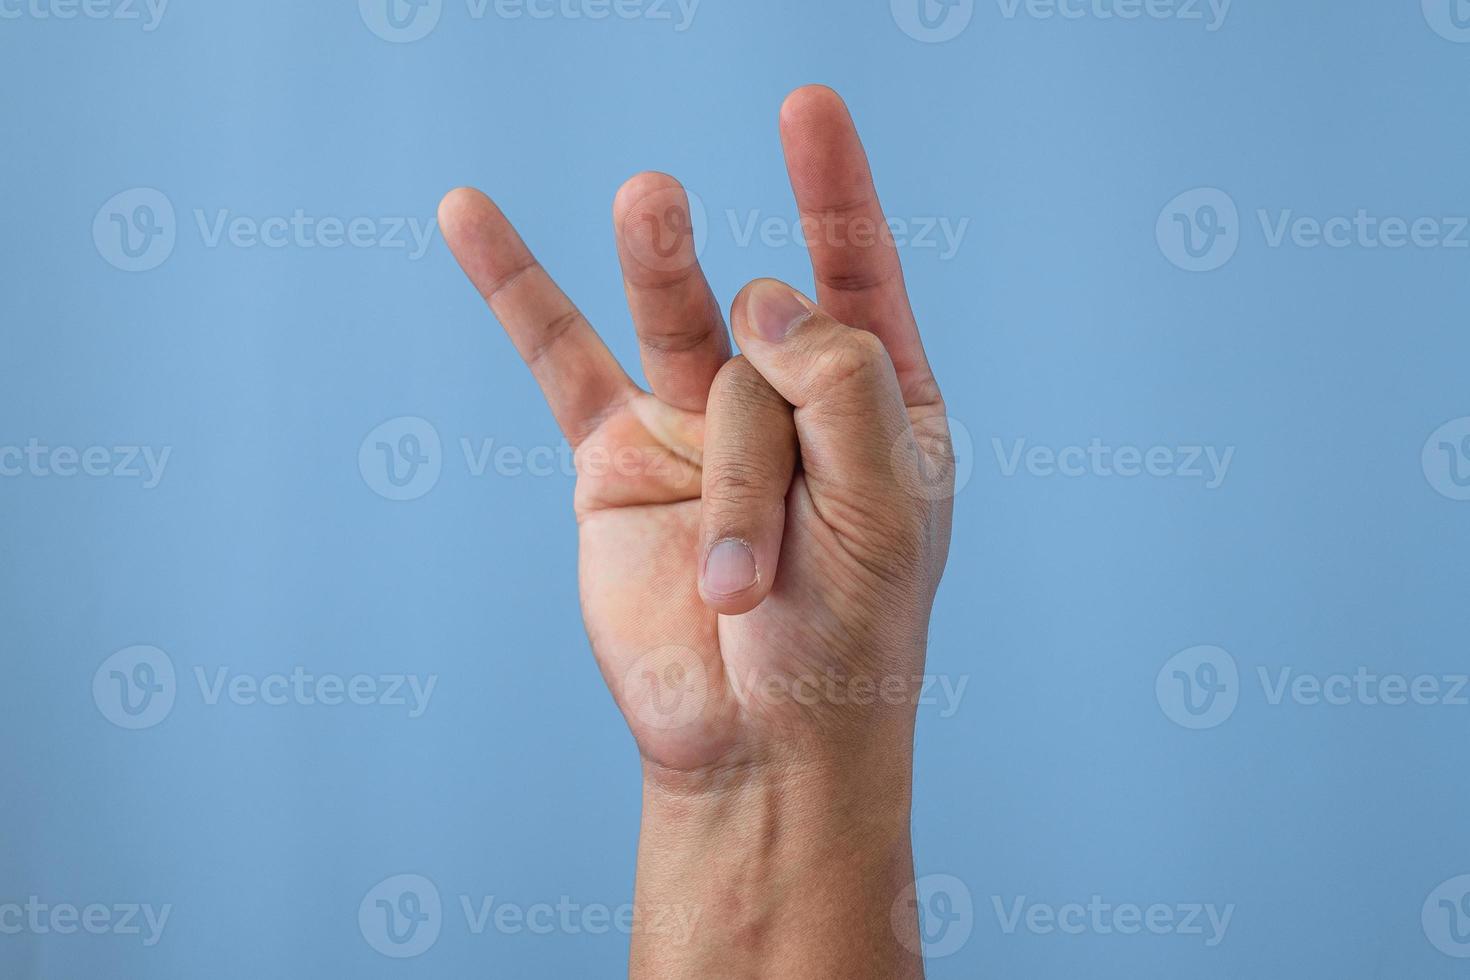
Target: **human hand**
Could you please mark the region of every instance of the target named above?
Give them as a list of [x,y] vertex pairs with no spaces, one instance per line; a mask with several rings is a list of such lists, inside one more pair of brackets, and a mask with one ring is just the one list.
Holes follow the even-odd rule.
[[[922,348],[897,257],[852,120],[835,92],[815,85],[792,93],[781,110],[781,135],[815,274],[817,303],[774,280],[753,281],[733,300],[731,321],[743,356],[733,358],[723,317],[695,256],[686,196],[673,177],[645,172],[624,184],[614,203],[618,253],[651,394],[637,388],[566,295],[539,265],[496,205],[476,190],[456,189],[441,204],[440,224],[454,253],[533,371],[576,455],[581,601],[595,656],[645,759],[645,810],[638,884],[639,922],[651,903],[714,906],[719,913],[693,951],[634,939],[633,973],[650,976],[914,976],[921,973],[911,907],[901,907],[913,879],[907,826],[913,723],[932,601],[948,552],[954,467],[944,406]],[[766,937],[761,954],[730,958],[752,932]],[[812,944],[812,930],[835,930],[838,941]]]
[[614,204],[618,251],[651,394],[639,389],[527,249],[498,208],[479,192],[461,189],[445,197],[440,217],[446,240],[533,370],[576,456],[581,592],[586,625],[601,669],[655,775],[681,778],[717,770],[823,765],[903,744],[912,706],[909,685],[919,679],[930,603],[948,551],[952,470],[944,407],[923,352],[893,246],[851,118],[835,92],[814,86],[794,92],[783,108],[780,127],[817,282],[817,306],[774,280],[755,281],[739,294],[732,307],[734,334],[745,356],[732,359],[724,319],[695,256],[685,195],[673,178],[647,172],[625,183]]

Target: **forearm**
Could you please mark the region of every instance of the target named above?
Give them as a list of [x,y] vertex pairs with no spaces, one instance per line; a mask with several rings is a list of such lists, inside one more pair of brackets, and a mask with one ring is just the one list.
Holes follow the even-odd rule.
[[646,778],[639,854],[635,924],[630,969],[631,980],[738,980],[819,980],[823,978],[909,980],[923,976],[914,910],[900,900],[913,878],[910,832],[910,763],[906,757],[880,763],[846,764],[841,772],[825,766],[774,774],[727,773],[692,784],[652,772]]

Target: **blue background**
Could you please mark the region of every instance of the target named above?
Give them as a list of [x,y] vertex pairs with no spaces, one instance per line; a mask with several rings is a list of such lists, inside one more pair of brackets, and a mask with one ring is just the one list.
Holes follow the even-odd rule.
[[[533,383],[438,238],[418,261],[399,248],[207,247],[193,213],[431,219],[441,193],[466,182],[490,191],[625,362],[637,364],[607,217],[616,187],[642,168],[677,174],[709,209],[705,266],[723,302],[756,275],[810,284],[802,249],[738,243],[725,215],[793,216],[774,124],[783,94],[810,80],[832,84],[851,102],[891,216],[970,221],[958,253],[905,248],[910,290],[953,415],[973,437],[973,476],[958,496],[953,555],[934,616],[929,670],[969,684],[957,713],[921,708],[914,821],[919,873],[957,876],[974,906],[973,932],[931,977],[1433,978],[1470,975],[1470,962],[1440,953],[1419,920],[1426,895],[1470,867],[1465,706],[1269,704],[1255,672],[1455,674],[1469,670],[1464,591],[1470,571],[1470,505],[1436,492],[1419,459],[1431,431],[1470,412],[1470,249],[1269,247],[1256,212],[1441,218],[1467,214],[1469,47],[1436,34],[1417,2],[1237,1],[1217,32],[1194,20],[1007,17],[989,0],[953,40],[927,44],[901,31],[885,0],[704,0],[686,32],[668,20],[475,19],[451,0],[432,34],[408,44],[375,37],[354,2],[222,4],[174,0],[155,31],[124,20],[1,18],[0,445],[172,447],[165,478],[0,477],[0,902],[172,904],[163,941],[146,949],[136,936],[0,934],[0,977],[612,977],[625,972],[626,935],[470,933],[457,899],[618,905],[631,900],[640,786],[635,750],[590,658],[578,613],[570,478],[470,474],[459,443],[556,447],[560,439]],[[438,675],[430,707],[206,704],[193,669],[265,676],[301,665],[313,673]],[[1088,901],[1235,905],[1226,940],[1208,948],[1202,936],[1005,933],[992,903]],[[991,440],[1057,446],[1235,446],[1223,486],[1185,478],[1005,476]],[[426,875],[445,899],[442,936],[416,959],[381,957],[357,928],[358,903],[374,884],[398,872]],[[177,704],[158,726],[131,732],[111,723],[91,696],[93,674],[110,654],[137,643],[165,650],[178,671]],[[358,447],[372,428],[399,415],[427,419],[443,440],[441,479],[417,501],[387,501],[359,473]],[[1240,665],[1239,708],[1203,732],[1176,726],[1155,695],[1155,676],[1172,655],[1203,643],[1224,647]],[[1239,252],[1211,273],[1181,271],[1154,236],[1165,202],[1197,186],[1223,189],[1240,208]],[[151,272],[121,272],[93,242],[92,221],[108,198],[134,187],[158,188],[177,210],[174,252]]]

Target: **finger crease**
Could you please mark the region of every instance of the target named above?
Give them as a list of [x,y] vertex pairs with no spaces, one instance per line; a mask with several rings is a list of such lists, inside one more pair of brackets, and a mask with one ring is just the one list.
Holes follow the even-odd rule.
[[502,276],[481,293],[487,302],[493,303],[500,294],[515,284],[528,274],[538,268],[539,264],[534,258],[530,258],[509,272]]
[[570,329],[582,319],[581,312],[574,308],[559,315],[546,324],[540,332],[541,336],[536,345],[526,358],[526,363],[534,368],[561,339],[565,337]]
[[882,272],[861,272],[857,271],[846,273],[823,272],[817,274],[816,278],[819,285],[839,292],[866,292],[891,284],[898,276],[897,269],[890,269]]

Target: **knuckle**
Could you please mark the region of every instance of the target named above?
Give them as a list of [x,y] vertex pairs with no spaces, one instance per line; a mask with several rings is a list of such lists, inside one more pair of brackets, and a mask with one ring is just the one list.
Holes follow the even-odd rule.
[[713,405],[730,403],[739,407],[757,406],[772,400],[774,391],[766,380],[742,354],[733,358],[724,365],[717,375],[710,401]]
[[771,493],[772,475],[759,465],[744,461],[726,461],[719,462],[706,471],[703,496],[707,502],[718,505],[739,506],[755,501],[764,501]]
[[[647,327],[639,331],[639,339],[645,354],[657,356],[671,356],[690,352],[714,344],[717,340],[717,335],[707,323],[681,327]],[[690,273],[697,272],[697,267],[693,267]]]
[[880,339],[874,334],[865,330],[849,329],[835,342],[820,352],[812,361],[812,383],[823,388],[836,389],[854,387],[866,389],[878,385],[892,369],[887,353]]

